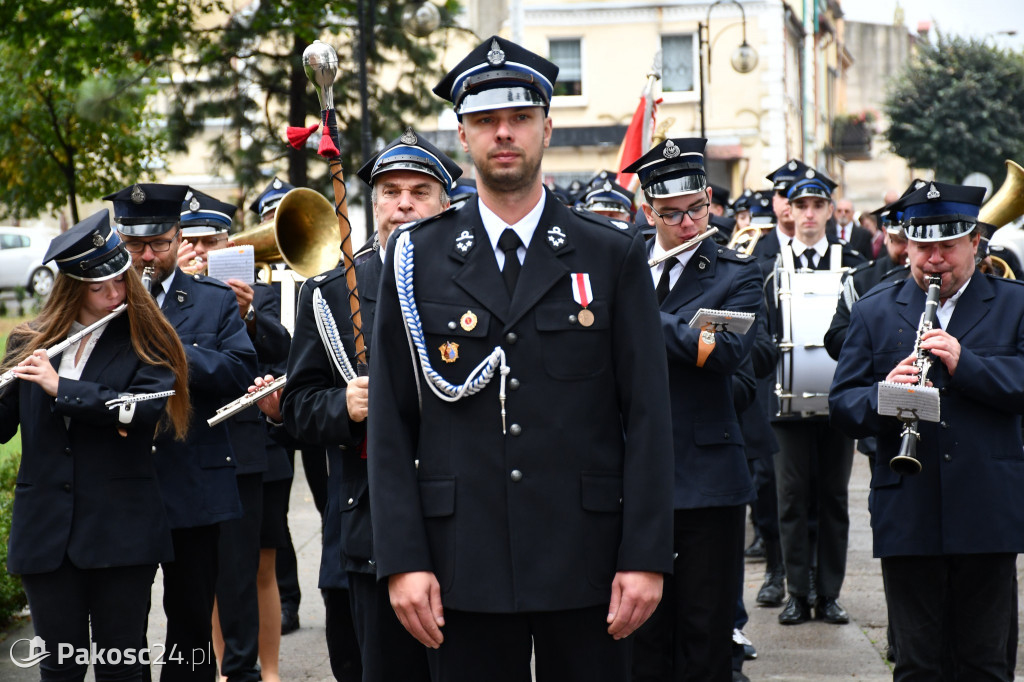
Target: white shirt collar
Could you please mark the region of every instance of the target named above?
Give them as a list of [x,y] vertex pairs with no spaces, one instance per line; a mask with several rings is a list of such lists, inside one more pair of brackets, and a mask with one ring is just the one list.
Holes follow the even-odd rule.
[[779,242],[781,248],[786,246],[790,244],[792,238],[782,232],[780,227],[775,227],[775,234]]
[[[155,299],[158,307],[162,307],[166,294],[169,290],[173,279],[178,269],[172,269],[171,274],[159,283],[160,287],[156,294],[156,298]],[[187,276],[182,272],[183,276]]]
[[518,253],[522,262],[528,247],[535,232],[544,209],[546,197],[546,192],[542,192],[540,200],[523,218],[513,225],[509,225],[486,206],[483,201],[477,201],[482,222],[498,261],[499,269],[504,266],[504,252],[499,249],[497,245],[502,232],[507,228],[513,229],[519,236],[523,244],[519,248]]
[[827,237],[823,236],[819,241],[812,245],[807,245],[800,241],[799,237],[794,237],[792,244],[793,254],[798,258],[806,249],[811,249],[816,252],[819,258],[823,258],[828,252],[829,245]]

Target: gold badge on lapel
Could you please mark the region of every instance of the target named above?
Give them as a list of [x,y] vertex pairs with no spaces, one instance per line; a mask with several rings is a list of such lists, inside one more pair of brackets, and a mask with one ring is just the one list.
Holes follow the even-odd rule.
[[458,358],[458,352],[459,344],[447,341],[439,347],[441,354],[442,360],[447,363],[454,363]]
[[463,330],[470,333],[477,325],[478,321],[477,315],[471,311],[466,311],[461,317],[460,323]]

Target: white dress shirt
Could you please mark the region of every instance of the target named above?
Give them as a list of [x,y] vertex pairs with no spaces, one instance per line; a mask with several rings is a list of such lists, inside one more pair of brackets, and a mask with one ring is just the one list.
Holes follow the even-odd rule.
[[498,246],[498,240],[506,228],[511,228],[517,233],[523,244],[516,250],[520,263],[524,262],[527,249],[539,223],[545,204],[546,192],[542,192],[540,199],[533,209],[514,225],[509,225],[486,206],[483,201],[478,201],[481,218],[497,260],[499,270],[504,269],[505,254]]

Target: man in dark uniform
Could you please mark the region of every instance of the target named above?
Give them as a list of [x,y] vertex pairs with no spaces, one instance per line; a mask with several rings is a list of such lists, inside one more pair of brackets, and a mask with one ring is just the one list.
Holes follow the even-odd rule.
[[772,213],[775,217],[775,228],[771,233],[773,239],[767,234],[763,234],[753,253],[758,259],[766,278],[772,273],[775,267],[776,258],[783,247],[789,244],[794,235],[794,224],[787,195],[788,189],[798,179],[803,178],[809,167],[797,159],[791,160],[765,177],[773,183],[771,193],[761,192],[761,199],[770,198]]
[[406,628],[427,646],[433,680],[531,680],[531,648],[539,680],[629,680],[631,640],[624,639],[648,618],[660,599],[663,577],[672,567],[672,455],[665,349],[642,240],[603,216],[562,206],[542,185],[540,165],[553,128],[547,115],[558,67],[502,37],[490,37],[443,78],[434,91],[455,104],[461,142],[474,161],[479,197],[393,235],[382,277],[373,339],[373,367],[368,448],[374,547],[379,577],[388,581],[392,604]]
[[[780,536],[790,599],[779,616],[780,624],[801,624],[811,617],[810,593],[816,584],[815,617],[830,623],[848,623],[848,615],[837,600],[845,575],[849,523],[848,508],[848,484],[852,466],[853,442],[828,425],[827,415],[793,415],[778,416],[773,423],[780,448],[775,460]],[[794,239],[780,255],[781,263],[791,261],[797,269],[827,270],[856,266],[866,261],[859,253],[826,233],[826,225],[833,212],[831,193],[836,184],[824,174],[808,168],[800,179],[795,180],[787,191],[794,228]],[[775,301],[771,296],[769,303],[773,327],[778,339],[782,332]],[[811,537],[809,519],[812,508],[816,509],[818,518],[816,541]]]
[[632,192],[615,182],[616,175],[608,171],[602,171],[593,178],[581,194],[580,201],[584,209],[594,212],[619,221],[632,222],[634,212]]
[[206,421],[222,405],[244,394],[257,369],[256,355],[241,318],[235,294],[226,285],[200,275],[187,276],[177,268],[177,255],[182,239],[179,223],[182,202],[188,188],[183,186],[136,184],[104,198],[113,202],[116,227],[133,258],[133,266],[141,272],[147,266],[154,267],[153,287],[158,305],[179,334],[189,360],[189,386],[193,410],[188,439],[183,443],[163,434],[154,443],[158,480],[172,529],[174,560],[162,565],[164,577],[164,607],[167,618],[166,658],[160,680],[212,680],[217,673],[211,647],[211,624],[217,568],[217,546],[220,523],[242,516],[235,474],[235,457],[225,424],[210,428]]
[[[1006,643],[1017,614],[1013,604],[1015,555],[1024,550],[1024,507],[1018,502],[1024,479],[1021,415],[1024,411],[1024,389],[1016,378],[1024,374],[1024,290],[1019,282],[981,274],[974,265],[979,242],[978,210],[985,190],[933,182],[900,200],[907,234],[911,278],[878,287],[855,304],[830,395],[832,421],[853,437],[877,436],[879,453],[872,473],[870,504],[875,556],[880,557],[890,619],[897,646],[894,680],[941,679],[944,646],[950,643],[962,678],[1011,681]],[[931,358],[927,381],[939,390],[941,422],[919,422],[916,454],[923,467],[918,475],[898,475],[888,464],[900,449],[902,426],[895,418],[878,415],[878,381],[916,384],[919,372],[914,351],[929,275],[942,278],[936,321],[919,346]]]
[[[338,610],[351,611],[362,658],[363,682],[429,681],[425,648],[402,627],[391,607],[386,583],[377,581],[371,537],[372,530],[367,478],[367,459],[376,456],[365,448],[368,386],[367,376],[346,376],[344,354],[350,367],[356,368],[347,284],[343,266],[313,278],[302,289],[282,411],[288,431],[309,441],[331,445],[328,449],[331,467],[320,579],[327,609],[327,635],[333,670],[338,664]],[[456,163],[410,128],[362,167],[357,175],[371,187],[376,233],[355,255],[363,340],[370,345],[380,276],[390,235],[402,224],[437,214],[449,205],[448,193],[462,172]],[[339,601],[340,573],[347,572],[349,600]],[[337,334],[326,332],[335,325]]]
[[[747,465],[742,434],[734,404],[733,375],[748,358],[756,335],[756,323],[745,333],[694,329],[688,325],[701,309],[755,316],[761,306],[761,275],[754,259],[719,246],[709,239],[653,266],[651,279],[660,303],[662,333],[667,349],[675,460],[674,489],[674,572],[666,581],[664,598],[652,617],[637,631],[632,681],[693,680],[728,682],[732,679],[732,633],[739,588],[735,568],[742,563],[745,507],[755,496]],[[652,261],[707,230],[713,191],[707,184],[703,162],[705,139],[668,139],[622,171],[639,175],[646,202],[641,208],[658,232],[647,246]]]
[[[257,407],[253,406],[226,421],[236,462],[236,479],[243,510],[242,518],[223,522],[220,529],[214,629],[220,672],[230,682],[258,682],[260,674],[258,663],[260,624],[257,590],[257,575],[260,559],[260,542],[263,513],[263,477],[268,468],[268,438]],[[280,320],[280,298],[270,284],[229,279],[225,282],[235,294],[239,315],[245,324],[247,334],[257,353],[260,374],[287,360],[290,336]],[[178,253],[178,266],[186,273],[194,255],[201,270],[207,268],[209,252],[233,246],[228,230],[237,207],[190,188],[181,208],[181,228],[184,241]]]

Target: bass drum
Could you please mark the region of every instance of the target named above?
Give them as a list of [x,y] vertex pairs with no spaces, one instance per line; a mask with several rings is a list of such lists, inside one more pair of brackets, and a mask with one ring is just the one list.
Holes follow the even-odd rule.
[[780,356],[777,373],[778,416],[828,415],[828,392],[833,379],[837,362],[828,355],[824,345],[824,337],[834,316],[841,290],[842,271],[794,272],[781,267],[776,270],[775,277],[781,322],[779,346]]

